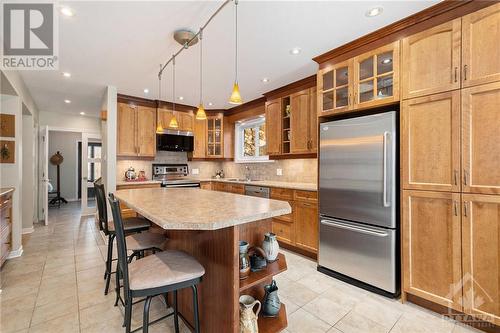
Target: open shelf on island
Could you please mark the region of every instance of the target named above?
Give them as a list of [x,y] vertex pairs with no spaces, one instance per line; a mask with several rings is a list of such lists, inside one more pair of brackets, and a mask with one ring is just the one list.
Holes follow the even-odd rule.
[[[287,269],[287,265],[285,257],[281,252],[278,256],[278,260],[272,263],[268,263],[267,267],[260,271],[255,272],[251,272],[249,276],[244,280],[240,280],[240,289],[239,287],[240,294],[247,289],[260,284],[267,279],[284,271]],[[270,319],[276,319],[275,317]]]
[[287,323],[286,308],[282,302],[279,314],[277,317],[264,317],[261,315],[259,315],[258,322],[259,333],[265,333],[270,332],[274,333],[276,332],[280,332],[287,327]]

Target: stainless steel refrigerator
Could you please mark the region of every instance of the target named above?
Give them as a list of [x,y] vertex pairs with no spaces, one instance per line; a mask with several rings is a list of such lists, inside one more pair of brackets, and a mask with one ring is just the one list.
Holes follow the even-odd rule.
[[397,138],[397,117],[394,111],[323,123],[319,127],[320,133],[319,187],[320,195],[320,237],[318,266],[319,270],[365,288],[394,297],[399,291],[397,273],[398,247],[398,226],[396,198],[398,194],[396,178]]

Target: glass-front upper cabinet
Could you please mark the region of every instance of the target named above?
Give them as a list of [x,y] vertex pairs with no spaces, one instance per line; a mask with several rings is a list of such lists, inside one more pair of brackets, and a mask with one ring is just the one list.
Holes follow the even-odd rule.
[[361,55],[354,58],[354,108],[364,108],[399,101],[399,41],[393,43]]
[[223,157],[223,119],[219,116],[208,116],[207,119],[207,157]]
[[352,109],[351,97],[352,95],[352,60],[348,60],[320,70],[318,77],[318,99],[319,97],[318,110],[319,116],[342,112]]

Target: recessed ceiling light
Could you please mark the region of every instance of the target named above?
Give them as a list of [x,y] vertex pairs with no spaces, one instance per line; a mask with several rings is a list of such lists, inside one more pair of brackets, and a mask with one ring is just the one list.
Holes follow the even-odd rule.
[[147,88],[143,90],[145,94],[148,94],[149,92],[149,88],[148,90]]
[[183,96],[179,96],[178,99],[180,100],[184,100],[184,97]]
[[67,104],[70,104],[71,102],[71,100],[66,99],[63,101]]
[[73,9],[72,9],[68,7],[62,7],[60,10],[63,15],[70,17],[74,16],[74,12]]
[[383,10],[383,8],[381,7],[375,7],[373,8],[372,8],[365,13],[365,16],[370,17],[374,17],[379,15],[382,14]]
[[382,64],[388,64],[392,62],[392,59],[391,58],[387,58],[383,60],[382,59]]
[[295,55],[296,55],[300,54],[301,50],[300,48],[296,47],[290,50],[290,54]]
[[71,77],[71,73],[67,72],[63,72],[62,74],[63,76],[68,78]]
[[80,115],[85,115],[85,112],[80,112]]
[[269,79],[267,78],[263,78],[261,81],[264,83],[268,83],[269,81]]
[[209,106],[213,106],[213,103],[211,102],[208,103]]

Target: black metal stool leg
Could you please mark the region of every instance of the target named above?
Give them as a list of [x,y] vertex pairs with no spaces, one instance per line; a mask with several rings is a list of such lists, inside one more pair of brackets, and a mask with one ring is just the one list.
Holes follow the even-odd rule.
[[152,298],[151,296],[148,296],[145,301],[144,307],[143,318],[143,333],[148,333],[149,321],[149,311]]
[[193,298],[193,307],[194,317],[195,333],[199,333],[199,324],[198,297],[197,286],[195,285],[192,286]]
[[132,306],[132,297],[129,296],[131,295],[125,295],[125,323],[126,333],[130,333],[131,331],[131,324]]
[[112,257],[113,241],[115,237],[114,235],[110,235],[108,241],[108,253],[106,265],[107,276],[106,280],[106,284],[104,294],[107,295],[108,293],[110,283],[112,266]]
[[175,289],[174,294],[173,300],[174,304],[174,323],[175,333],[179,333],[179,328],[178,311],[177,293],[177,289],[176,291]]
[[116,278],[115,282],[116,286],[115,287],[116,297],[114,306],[117,306],[119,301],[120,295],[120,271],[119,264],[117,264],[116,273]]

